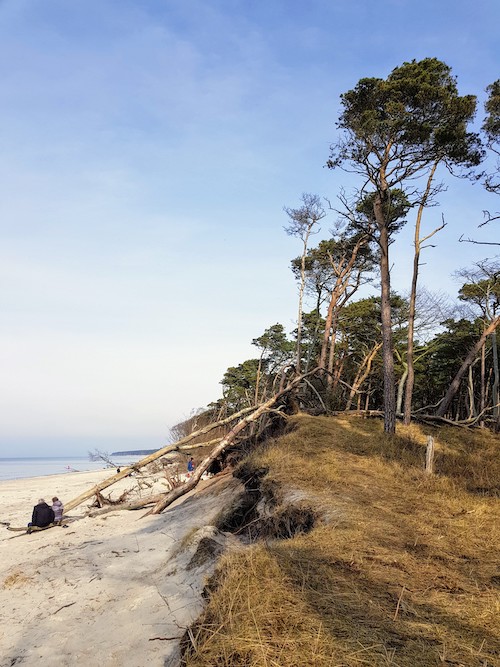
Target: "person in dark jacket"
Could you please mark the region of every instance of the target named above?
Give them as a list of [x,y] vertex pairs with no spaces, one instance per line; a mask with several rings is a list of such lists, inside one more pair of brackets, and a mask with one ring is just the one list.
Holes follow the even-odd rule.
[[44,499],[39,499],[38,504],[34,507],[32,515],[32,520],[27,526],[36,526],[42,528],[46,527],[54,522],[55,516],[53,509],[46,503]]

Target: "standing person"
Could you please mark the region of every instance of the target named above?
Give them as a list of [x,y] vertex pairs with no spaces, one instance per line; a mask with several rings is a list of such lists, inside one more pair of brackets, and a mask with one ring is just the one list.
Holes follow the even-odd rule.
[[193,473],[195,469],[195,465],[193,457],[190,457],[187,467],[188,472],[188,476],[189,476]]
[[63,503],[56,497],[52,497],[52,509],[54,512],[54,522],[60,524],[62,520],[64,509]]
[[55,516],[53,509],[46,503],[44,499],[39,499],[37,505],[33,507],[32,520],[27,526],[34,526],[44,528],[48,526],[54,522]]

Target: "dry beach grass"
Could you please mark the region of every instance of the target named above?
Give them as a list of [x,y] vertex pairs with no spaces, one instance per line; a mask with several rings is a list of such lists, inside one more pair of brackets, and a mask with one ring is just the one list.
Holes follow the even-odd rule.
[[[287,434],[257,451],[244,466],[268,470],[261,482],[262,490],[275,499],[276,511],[290,491],[305,509],[311,509],[321,517],[310,532],[288,539],[257,542],[247,551],[224,557],[213,580],[208,608],[196,627],[186,661],[188,667],[223,666],[372,666],[428,667],[434,665],[491,667],[500,665],[500,498],[500,439],[484,432],[449,428],[399,427],[396,440],[385,438],[379,421],[342,417],[335,418],[298,416]],[[426,436],[431,433],[436,439],[436,476],[430,477],[423,472]]]
[[[73,512],[70,526],[24,536],[6,531],[0,536],[2,555],[0,567],[0,667],[43,664],[118,667],[179,665],[179,642],[184,642],[184,664],[190,667],[372,666],[417,667],[500,667],[500,451],[499,438],[484,432],[449,428],[399,427],[396,439],[385,438],[380,421],[355,417],[312,417],[301,415],[291,418],[286,434],[260,445],[235,471],[254,493],[243,495],[241,483],[226,473],[207,482],[162,515],[139,519],[144,512],[115,511],[90,518],[84,505]],[[109,474],[105,471],[1,483],[2,518],[23,525],[35,498],[56,493],[64,499],[74,497]],[[436,474],[431,477],[422,470],[428,434],[436,440]],[[214,526],[230,528],[251,543],[245,546],[221,534]],[[113,487],[112,496],[118,498],[134,480],[126,478]],[[155,474],[138,492],[149,494],[160,481]],[[229,546],[212,577],[211,562]],[[202,595],[205,585],[209,596],[205,612]]]

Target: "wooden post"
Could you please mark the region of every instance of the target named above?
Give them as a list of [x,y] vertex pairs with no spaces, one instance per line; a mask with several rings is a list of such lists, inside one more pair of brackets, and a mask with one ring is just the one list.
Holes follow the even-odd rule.
[[432,436],[428,436],[427,446],[426,451],[426,456],[425,469],[426,473],[430,475],[434,473],[434,450],[435,452],[434,444],[434,440]]

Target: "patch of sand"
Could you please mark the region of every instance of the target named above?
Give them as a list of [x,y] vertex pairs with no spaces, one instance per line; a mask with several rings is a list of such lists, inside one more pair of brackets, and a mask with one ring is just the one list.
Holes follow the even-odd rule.
[[[45,665],[99,667],[129,667],[178,665],[179,659],[179,640],[203,609],[202,590],[218,554],[229,546],[238,546],[235,539],[217,530],[213,524],[220,511],[233,503],[243,491],[241,484],[229,474],[204,482],[161,515],[141,518],[146,511],[115,511],[92,518],[85,515],[89,505],[84,503],[70,513],[70,525],[30,534],[11,532],[0,526],[0,667]],[[50,503],[53,494],[66,502],[109,476],[108,470],[0,482],[1,521],[21,526],[30,520],[32,507],[41,496]],[[126,478],[113,487],[113,498],[135,482]]]

